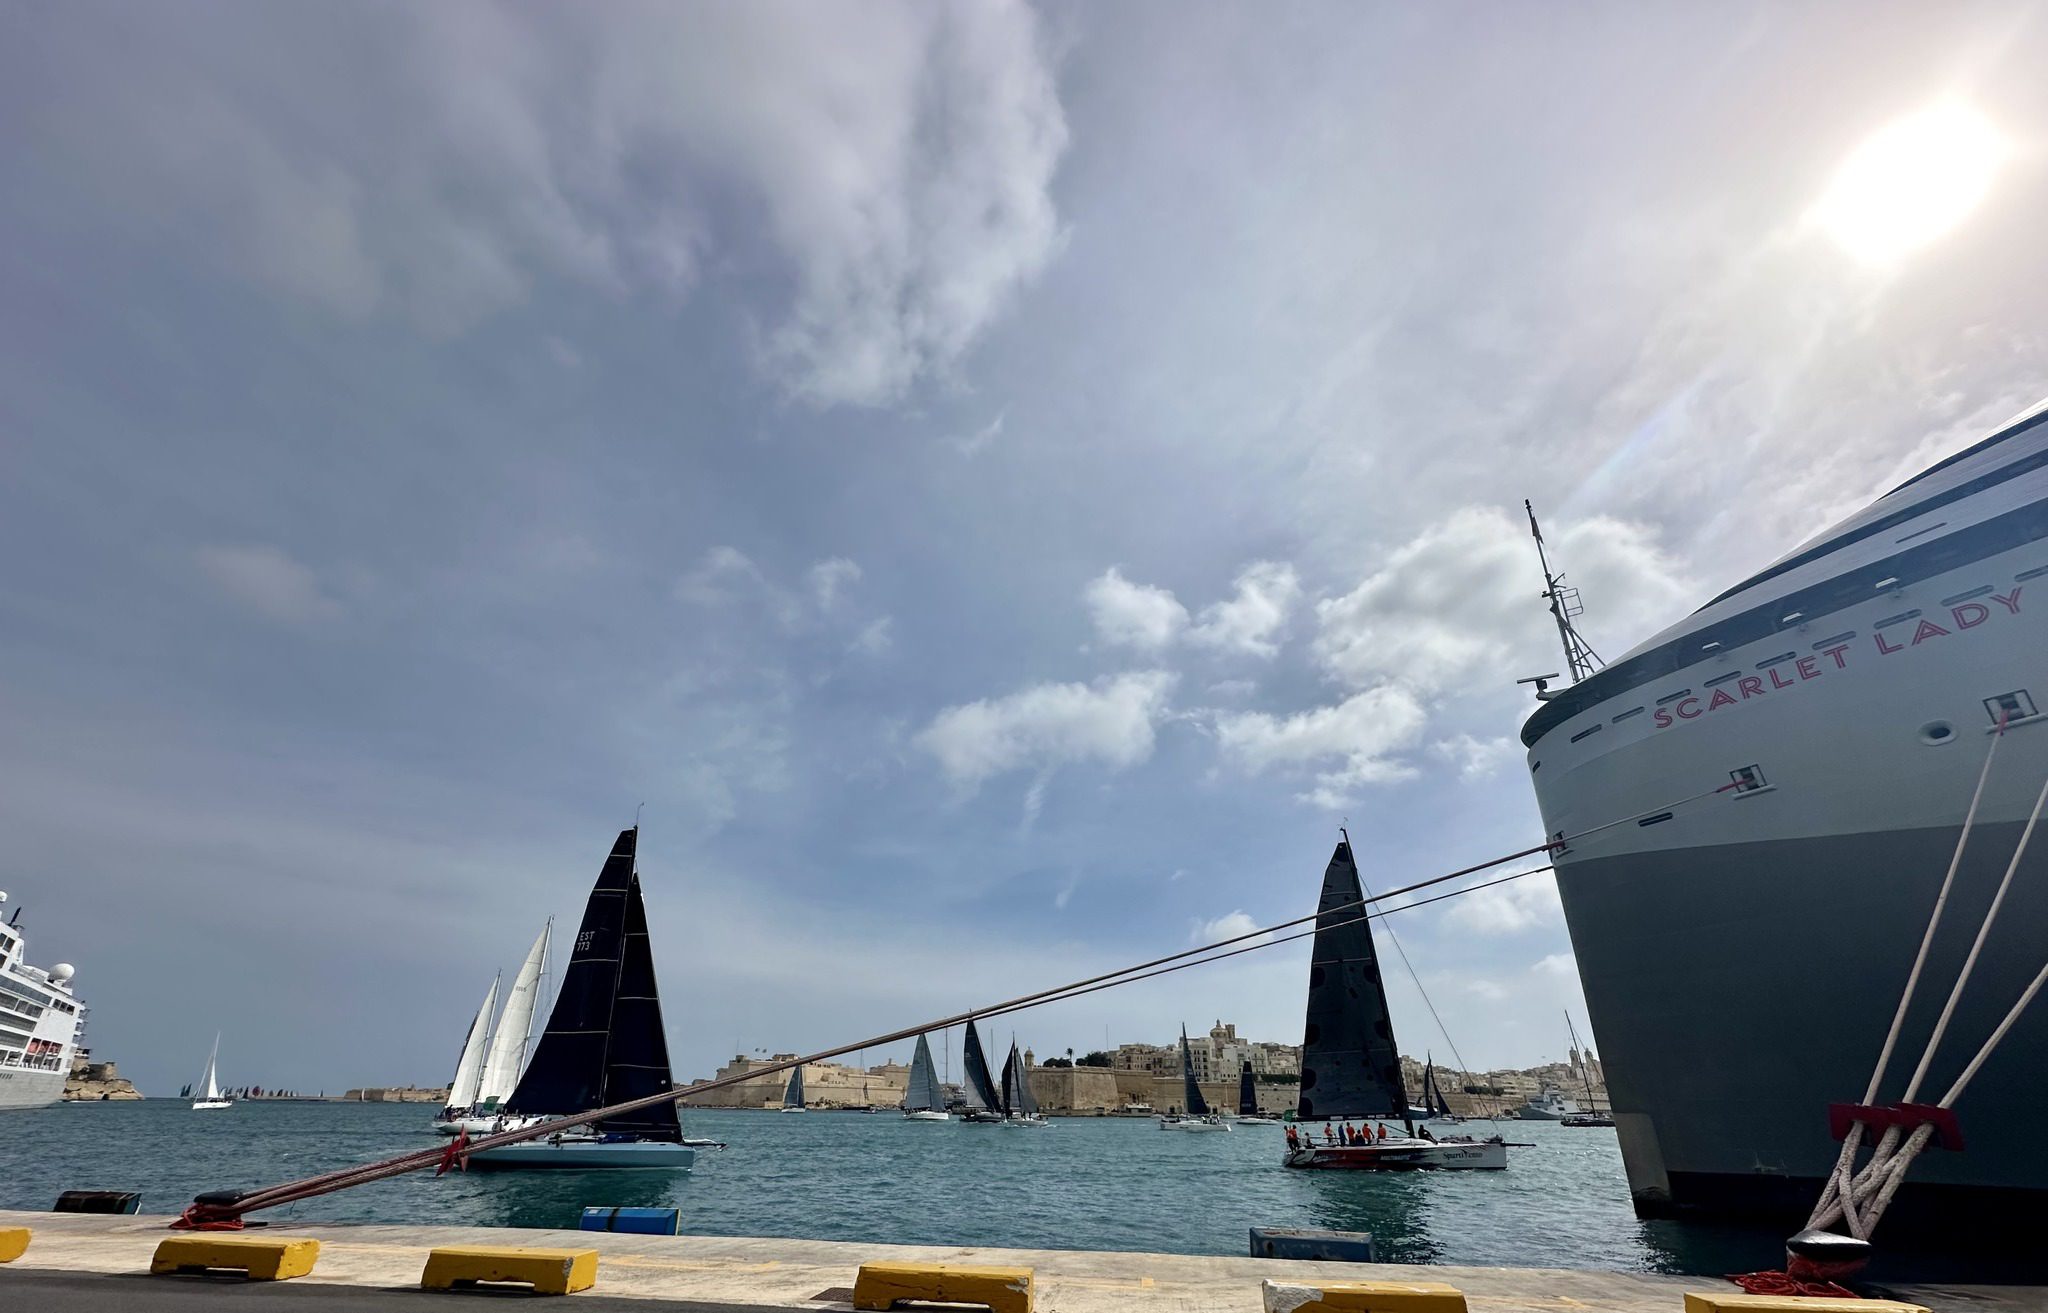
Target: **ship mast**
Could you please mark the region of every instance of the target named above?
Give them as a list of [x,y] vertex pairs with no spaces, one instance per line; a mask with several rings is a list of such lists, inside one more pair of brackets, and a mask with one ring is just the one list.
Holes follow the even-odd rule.
[[[1541,595],[1546,601],[1556,625],[1572,682],[1576,683],[1589,677],[1604,664],[1571,623],[1585,610],[1579,599],[1579,590],[1566,584],[1562,573],[1554,573],[1549,565],[1544,540],[1531,503],[1525,499],[1525,508],[1545,579],[1545,587]],[[1538,698],[1547,697],[1546,682],[1555,674],[1517,681],[1536,684]]]

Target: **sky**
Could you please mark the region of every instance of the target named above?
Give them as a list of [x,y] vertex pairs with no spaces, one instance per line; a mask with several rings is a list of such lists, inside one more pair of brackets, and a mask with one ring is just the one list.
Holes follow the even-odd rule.
[[[313,1089],[446,1081],[473,1010],[549,916],[569,928],[616,832],[642,818],[641,867],[677,1077],[706,1076],[735,1053],[820,1049],[1309,912],[1340,824],[1349,824],[1369,886],[1397,886],[1541,841],[1516,730],[1533,704],[1515,679],[1559,668],[1520,501],[1533,498],[1595,648],[1610,659],[1904,477],[2046,395],[2048,13],[2017,4],[898,4],[6,4],[0,60],[0,872],[38,963],[75,962],[93,1050],[157,1094],[194,1079],[217,1030],[225,1081]],[[1582,1005],[1555,887],[1542,875],[1389,919],[1415,971],[1389,969],[1400,1047],[1492,1069],[1561,1058]],[[1297,943],[999,1022],[1042,1056],[1231,1022],[1256,1039],[1299,1041],[1306,955]]]

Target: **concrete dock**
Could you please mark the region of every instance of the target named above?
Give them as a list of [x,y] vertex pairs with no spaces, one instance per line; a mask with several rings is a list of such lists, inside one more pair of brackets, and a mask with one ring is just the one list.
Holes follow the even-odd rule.
[[[694,1313],[765,1313],[789,1309],[828,1313],[849,1309],[856,1272],[864,1262],[922,1262],[1032,1267],[1039,1311],[1052,1313],[1258,1313],[1262,1280],[1442,1281],[1462,1289],[1474,1313],[1538,1310],[1586,1313],[1678,1313],[1686,1290],[1732,1291],[1718,1279],[1560,1270],[1346,1264],[1119,1252],[901,1246],[764,1238],[638,1236],[574,1231],[390,1225],[303,1225],[280,1219],[245,1235],[316,1238],[322,1247],[311,1275],[280,1283],[147,1275],[156,1244],[168,1235],[169,1217],[0,1212],[0,1227],[29,1227],[35,1235],[23,1257],[0,1266],[0,1309],[118,1310],[129,1313],[234,1307],[247,1313],[440,1307],[466,1296],[430,1294],[417,1289],[429,1250],[440,1245],[493,1245],[596,1249],[600,1256],[596,1287],[569,1297],[596,1308],[643,1309],[651,1301]],[[1887,1292],[1940,1313],[2048,1313],[2048,1291],[2033,1287],[1913,1286]]]

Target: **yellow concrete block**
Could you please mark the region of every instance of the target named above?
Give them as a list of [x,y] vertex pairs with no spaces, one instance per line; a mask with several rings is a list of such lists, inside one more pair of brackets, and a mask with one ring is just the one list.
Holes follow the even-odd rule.
[[885,1310],[904,1300],[986,1306],[994,1313],[1029,1313],[1033,1306],[1033,1270],[1020,1267],[986,1267],[920,1263],[871,1263],[860,1266],[854,1290],[854,1308],[866,1310]]
[[1755,1295],[1733,1291],[1716,1293],[1686,1292],[1684,1313],[1931,1313],[1926,1307],[1903,1302],[1875,1299]]
[[1449,1285],[1435,1282],[1354,1282],[1336,1281],[1307,1284],[1269,1280],[1262,1281],[1263,1306],[1267,1313],[1455,1313],[1466,1313],[1466,1300],[1461,1291]]
[[0,1228],[0,1263],[10,1262],[21,1257],[28,1247],[32,1234],[29,1228]]
[[448,1290],[483,1283],[521,1283],[531,1286],[536,1295],[563,1295],[593,1287],[597,1272],[598,1255],[595,1249],[558,1249],[515,1247],[453,1246],[432,1249],[420,1280],[423,1289]]
[[313,1270],[319,1251],[319,1241],[309,1238],[261,1237],[204,1233],[169,1237],[159,1242],[151,1263],[151,1273],[156,1275],[238,1270],[251,1280],[283,1280],[307,1275]]

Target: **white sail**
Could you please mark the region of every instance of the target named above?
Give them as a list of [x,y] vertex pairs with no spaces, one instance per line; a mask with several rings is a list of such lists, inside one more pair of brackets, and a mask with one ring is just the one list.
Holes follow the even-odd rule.
[[499,983],[495,976],[486,997],[469,1030],[450,1089],[448,1106],[452,1108],[468,1108],[474,1106],[480,1082],[490,1020],[496,1005]]
[[483,1068],[475,1106],[493,1109],[510,1096],[521,1075],[531,1037],[531,1026],[550,945],[551,919],[531,948],[510,989]]
[[206,1067],[203,1082],[203,1100],[210,1101],[219,1100],[221,1096],[217,1082],[217,1058],[220,1035],[217,1033]]

